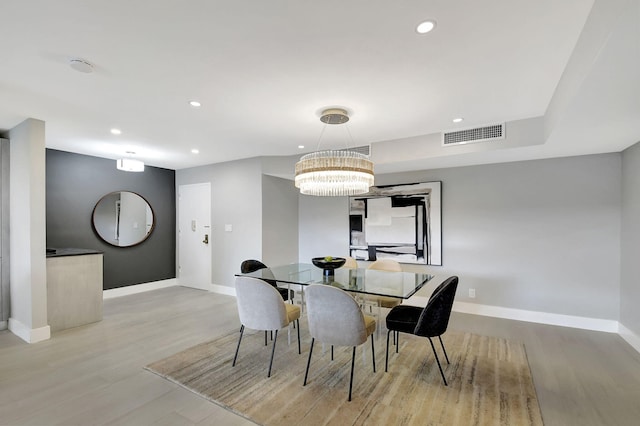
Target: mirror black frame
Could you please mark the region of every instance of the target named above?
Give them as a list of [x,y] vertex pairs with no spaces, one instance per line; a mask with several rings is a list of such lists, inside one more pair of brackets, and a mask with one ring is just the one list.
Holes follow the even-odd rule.
[[[139,194],[133,191],[123,190],[118,190],[106,194],[97,201],[92,211],[91,221],[93,230],[100,240],[114,247],[123,248],[133,247],[141,244],[150,237],[156,225],[156,215],[154,209],[146,198]],[[123,193],[128,193],[136,195],[146,203],[151,212],[152,218],[151,226],[143,238],[133,244],[123,245],[115,244],[103,236],[96,225],[96,211],[102,201],[115,194],[120,194]],[[145,222],[145,229],[146,227],[146,220]]]

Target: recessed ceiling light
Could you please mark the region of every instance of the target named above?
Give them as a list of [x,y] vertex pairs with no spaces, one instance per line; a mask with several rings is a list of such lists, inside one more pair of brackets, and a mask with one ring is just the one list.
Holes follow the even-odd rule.
[[120,135],[122,133],[120,129],[114,128],[113,128],[109,131],[113,134],[116,135]]
[[193,149],[192,148],[191,153],[196,154],[200,153],[199,152],[199,150],[197,149]]
[[201,105],[201,103],[197,101],[190,101],[189,104],[193,107],[200,107]]
[[461,117],[457,117],[459,118],[454,118],[452,121],[455,123],[459,123],[463,121],[463,118]]
[[425,34],[433,30],[436,26],[436,21],[432,20],[428,20],[421,23],[416,27],[416,31],[420,34]]
[[299,150],[300,149],[304,149],[306,147],[303,145],[298,145]]

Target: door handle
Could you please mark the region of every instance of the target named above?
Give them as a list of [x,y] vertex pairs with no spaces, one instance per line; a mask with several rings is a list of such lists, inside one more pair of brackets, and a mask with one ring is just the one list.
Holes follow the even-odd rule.
[[205,244],[208,244],[209,242],[209,238],[208,234],[205,234],[204,239],[202,242]]

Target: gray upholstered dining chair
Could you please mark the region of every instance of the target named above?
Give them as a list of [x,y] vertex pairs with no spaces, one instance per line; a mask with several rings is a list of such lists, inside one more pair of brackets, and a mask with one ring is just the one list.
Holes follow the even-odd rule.
[[351,401],[356,347],[366,342],[367,338],[371,335],[371,345],[373,370],[375,374],[375,351],[373,334],[376,328],[375,318],[363,314],[358,304],[350,294],[338,288],[329,285],[313,284],[306,289],[307,303],[307,312],[310,334],[312,338],[303,386],[307,385],[307,381],[314,343],[316,339],[322,343],[330,344],[333,358],[333,346],[353,346],[348,400]]
[[458,283],[458,276],[451,276],[438,286],[431,295],[427,304],[424,308],[410,305],[400,305],[392,309],[386,317],[387,335],[385,363],[385,373],[388,369],[389,335],[393,332],[395,337],[396,353],[398,352],[400,332],[407,333],[428,338],[445,386],[447,382],[438,357],[435,347],[431,338],[438,337],[447,362],[450,363],[441,336],[447,329]]
[[288,326],[292,321],[297,321],[298,350],[301,354],[299,321],[300,315],[300,308],[294,305],[285,303],[280,294],[272,285],[258,278],[238,276],[235,283],[238,309],[241,325],[239,338],[232,366],[235,366],[245,327],[256,330],[275,331],[267,377],[270,377],[278,334],[278,330]]

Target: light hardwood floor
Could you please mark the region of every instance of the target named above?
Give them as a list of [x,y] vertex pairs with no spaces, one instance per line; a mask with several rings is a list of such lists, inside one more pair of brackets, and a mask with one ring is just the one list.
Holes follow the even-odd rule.
[[[8,331],[0,332],[0,425],[104,425],[246,425],[251,423],[143,369],[145,365],[181,350],[240,328],[234,297],[177,287],[164,289],[105,301],[103,321],[54,334],[51,340],[31,345],[25,343]],[[450,328],[524,341],[544,419],[546,425],[640,425],[640,356],[619,335],[453,313]]]

